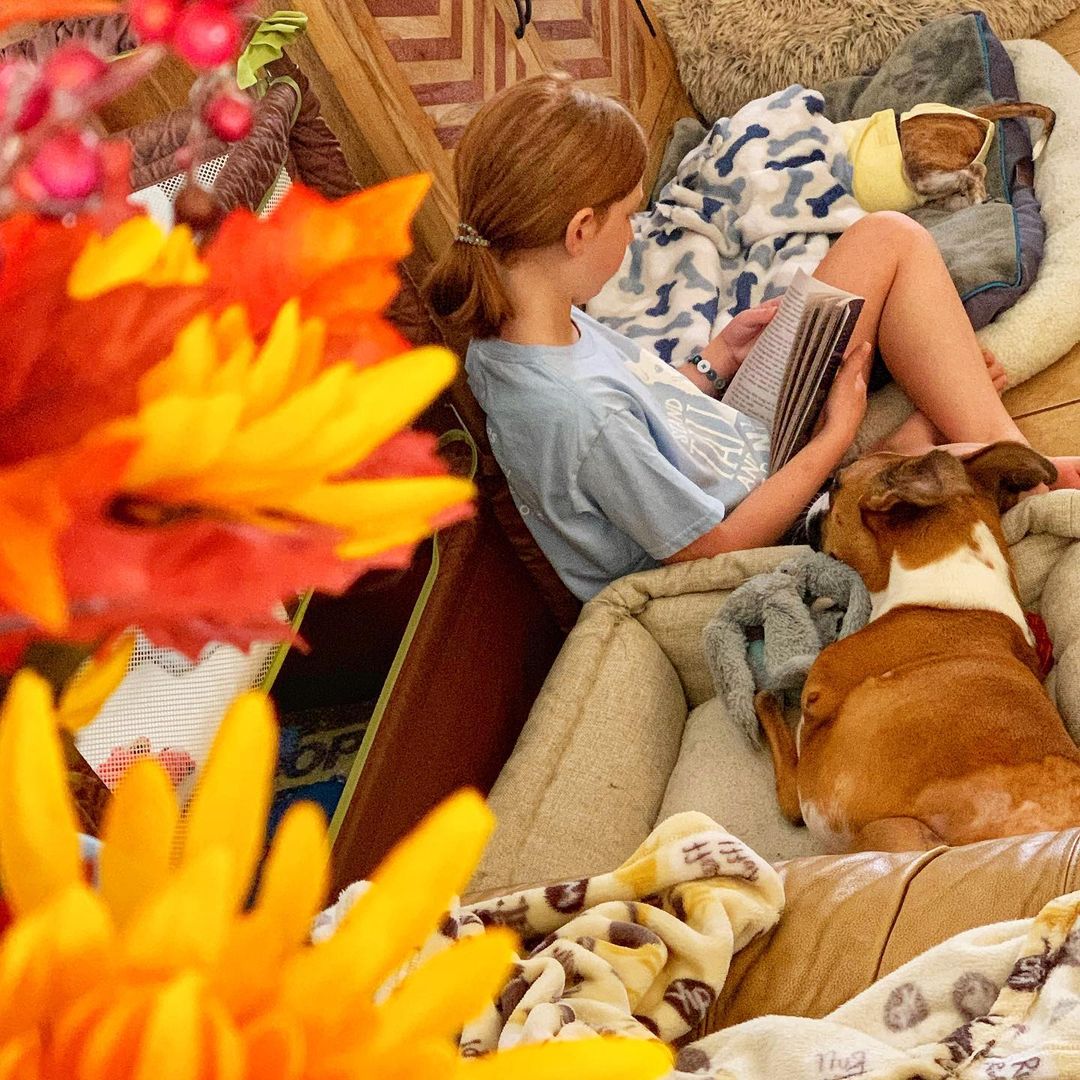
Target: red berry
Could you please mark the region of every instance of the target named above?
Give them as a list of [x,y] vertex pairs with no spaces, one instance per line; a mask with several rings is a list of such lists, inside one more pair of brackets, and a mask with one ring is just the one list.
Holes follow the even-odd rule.
[[80,44],[71,44],[59,48],[48,57],[43,68],[43,74],[46,84],[54,90],[64,90],[76,92],[91,86],[100,80],[108,70],[106,62],[94,52]]
[[73,201],[85,198],[100,189],[104,176],[103,164],[97,137],[89,132],[79,131],[66,131],[51,137],[40,147],[31,164],[31,174],[51,197],[63,201]]
[[225,63],[235,58],[239,53],[242,40],[242,28],[236,16],[230,11],[206,0],[196,0],[183,9],[177,24],[172,39],[173,48],[194,67],[208,69]]
[[128,9],[132,24],[140,40],[145,43],[166,42],[171,39],[180,13],[180,0],[130,0]]
[[249,98],[232,93],[222,93],[209,101],[204,110],[203,119],[213,132],[225,142],[236,142],[247,136],[253,126],[253,109]]
[[15,61],[0,66],[0,129],[9,125],[18,133],[25,132],[38,124],[48,111],[51,103],[51,92],[39,78],[36,68],[27,62]]

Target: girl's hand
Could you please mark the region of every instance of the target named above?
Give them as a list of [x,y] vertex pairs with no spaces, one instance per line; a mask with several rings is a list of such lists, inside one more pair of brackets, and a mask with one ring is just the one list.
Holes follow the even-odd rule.
[[842,456],[852,444],[867,409],[867,387],[873,352],[871,344],[864,342],[853,349],[846,355],[835,377],[819,421],[818,437],[829,442]]
[[730,378],[742,363],[763,329],[775,315],[781,298],[775,298],[739,313],[721,330],[718,336],[701,353],[721,376]]

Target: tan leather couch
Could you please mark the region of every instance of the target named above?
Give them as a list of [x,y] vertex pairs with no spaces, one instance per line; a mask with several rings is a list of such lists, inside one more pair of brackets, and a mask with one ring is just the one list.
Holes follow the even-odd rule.
[[[779,923],[735,954],[725,984],[704,1023],[685,1042],[767,1014],[822,1018],[926,950],[974,927],[1036,916],[1048,901],[1080,888],[1080,827],[1061,832],[1035,834],[959,847],[907,853],[878,852],[797,858],[777,864],[784,886],[786,901]],[[517,885],[504,889],[485,889],[463,897],[467,904],[530,886]]]
[[787,900],[779,925],[736,954],[725,986],[701,1034],[770,1013],[820,1018],[922,952],[954,935],[980,925],[1033,916],[1051,899],[1080,888],[1079,828],[928,852],[807,857],[780,864]]

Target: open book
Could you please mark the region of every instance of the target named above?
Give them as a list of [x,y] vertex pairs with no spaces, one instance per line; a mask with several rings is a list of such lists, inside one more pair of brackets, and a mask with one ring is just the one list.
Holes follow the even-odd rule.
[[777,312],[759,336],[720,400],[732,407],[763,422],[770,430],[770,472],[775,472],[808,443],[864,302],[862,298],[819,281],[799,270],[784,294]]

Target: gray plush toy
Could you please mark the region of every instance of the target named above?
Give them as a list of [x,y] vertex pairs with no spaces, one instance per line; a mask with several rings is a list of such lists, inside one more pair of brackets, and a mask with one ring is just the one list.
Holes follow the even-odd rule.
[[756,691],[764,689],[783,692],[789,701],[799,695],[809,669],[824,646],[861,628],[870,620],[870,597],[859,575],[847,565],[821,553],[808,551],[789,559],[772,572],[756,575],[730,593],[704,631],[704,648],[717,694],[724,699],[729,712],[756,746],[761,741],[753,701]]

